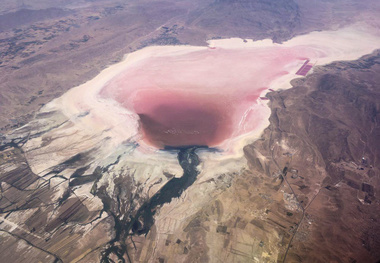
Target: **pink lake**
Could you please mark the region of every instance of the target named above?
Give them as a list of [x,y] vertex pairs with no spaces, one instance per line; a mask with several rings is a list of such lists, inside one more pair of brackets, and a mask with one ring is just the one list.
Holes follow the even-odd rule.
[[258,47],[246,49],[224,49],[220,48],[212,49],[207,48],[178,55],[172,54],[165,56],[153,56],[136,62],[111,80],[104,86],[100,93],[102,97],[114,99],[130,111],[134,112],[139,118],[139,129],[145,143],[160,149],[166,146],[174,146],[203,145],[213,147],[217,146],[227,140],[255,129],[260,112],[253,109],[261,93],[268,88],[273,80],[287,74],[293,74],[307,58],[323,56],[318,49],[303,47],[279,47]]

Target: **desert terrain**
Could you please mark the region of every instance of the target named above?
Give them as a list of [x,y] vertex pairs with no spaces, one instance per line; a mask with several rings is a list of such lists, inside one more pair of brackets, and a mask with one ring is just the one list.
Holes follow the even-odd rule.
[[380,133],[379,122],[380,22],[376,15],[380,7],[377,1],[314,1],[170,1],[59,1],[55,3],[34,0],[29,3],[5,1],[0,4],[0,187],[0,262],[351,262],[376,262],[380,261],[379,184]]

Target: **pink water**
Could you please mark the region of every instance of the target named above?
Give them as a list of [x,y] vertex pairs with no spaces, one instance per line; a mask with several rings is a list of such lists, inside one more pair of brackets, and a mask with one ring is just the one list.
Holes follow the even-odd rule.
[[141,122],[141,127],[147,141],[151,144],[161,148],[165,146],[204,145],[212,146],[220,143],[231,136],[233,129],[232,120],[233,114],[233,110],[230,106],[233,102],[228,98],[216,95],[218,98],[190,92],[180,92],[161,90],[154,92],[139,92],[134,101],[134,110],[139,115]]
[[[169,146],[199,145],[216,146],[232,137],[247,132],[246,128],[254,131],[261,112],[247,112],[256,102],[261,92],[269,87],[270,82],[276,78],[289,73],[284,69],[287,64],[315,55],[312,49],[304,47],[293,48],[267,47],[233,50],[229,50],[218,48],[192,52],[185,54],[162,57],[153,57],[137,62],[106,84],[101,93],[103,97],[112,98],[128,109],[136,113],[140,120],[140,130],[145,142],[158,148]],[[242,129],[241,121],[245,114],[244,125],[245,129]]]

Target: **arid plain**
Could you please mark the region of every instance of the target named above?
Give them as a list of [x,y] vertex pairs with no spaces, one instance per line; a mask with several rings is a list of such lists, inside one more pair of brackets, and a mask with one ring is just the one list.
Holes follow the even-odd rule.
[[[172,2],[145,1],[121,3],[110,1],[48,3],[43,1],[34,1],[26,5],[6,1],[0,5],[1,69],[0,103],[2,124],[0,163],[1,197],[0,201],[1,261],[18,262],[375,262],[380,259],[380,234],[378,190],[379,183],[379,63],[379,4],[375,1],[334,1],[330,2],[284,1],[261,1]],[[306,77],[295,74],[306,60],[314,66]]]

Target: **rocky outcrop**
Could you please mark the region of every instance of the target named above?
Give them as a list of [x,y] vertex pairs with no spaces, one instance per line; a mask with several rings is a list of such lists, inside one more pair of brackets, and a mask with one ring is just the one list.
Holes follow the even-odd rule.
[[218,0],[205,7],[203,7],[191,13],[187,22],[188,25],[199,27],[209,32],[216,37],[231,37],[256,38],[271,38],[278,42],[288,39],[294,34],[294,28],[300,23],[299,10],[298,5],[293,1],[278,1],[256,0]]

